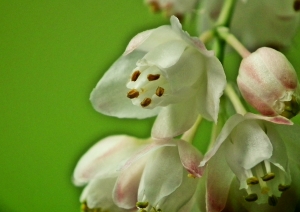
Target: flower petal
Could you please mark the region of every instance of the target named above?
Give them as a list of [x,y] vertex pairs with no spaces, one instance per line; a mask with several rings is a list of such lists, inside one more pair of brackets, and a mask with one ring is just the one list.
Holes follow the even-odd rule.
[[138,200],[141,201],[147,201],[155,206],[161,199],[169,195],[177,189],[181,185],[182,181],[183,168],[180,161],[177,147],[165,147],[158,149],[152,153],[151,160],[148,161],[144,170],[142,178],[139,189]]
[[225,158],[225,147],[221,145],[220,149],[217,154],[214,155],[209,162],[207,168],[207,185],[206,202],[207,212],[219,212],[223,210],[226,204],[227,199],[232,179],[233,179],[234,175],[227,165]]
[[222,95],[226,85],[226,77],[222,65],[219,60],[215,57],[206,58],[206,65],[205,69],[207,70],[206,73],[198,83],[200,86],[198,96],[199,94],[198,110],[201,115],[205,118],[216,123],[217,121],[219,110],[220,98]]
[[97,111],[106,115],[113,116],[120,118],[145,118],[155,116],[159,112],[159,108],[155,108],[151,110],[147,110],[137,106],[134,106],[131,101],[127,96],[128,88],[127,90],[126,85],[130,78],[132,70],[136,67],[136,62],[144,56],[146,52],[139,51],[135,51],[125,56],[121,56],[109,69],[104,75],[92,92],[90,98],[93,106]]
[[108,176],[114,176],[117,174],[116,171],[122,164],[122,163],[132,155],[132,153],[143,147],[143,144],[147,144],[147,142],[143,143],[141,139],[124,135],[119,135],[115,136],[110,136],[103,139],[90,148],[81,158],[78,163],[75,169],[73,177],[74,177],[74,183],[77,185],[82,185],[88,182],[92,179],[97,175]]
[[147,52],[160,45],[170,40],[180,40],[180,37],[175,33],[174,32],[170,26],[162,26],[155,29],[145,31],[138,34],[133,38],[131,40],[125,50],[124,55],[126,55],[134,51],[135,50],[145,51]]
[[210,159],[218,150],[222,144],[227,138],[233,129],[241,122],[245,120],[245,119],[242,115],[238,114],[234,114],[230,119],[229,118],[223,127],[222,130],[217,138],[213,147],[213,148],[208,151],[205,155],[199,166],[205,166],[205,165]]
[[198,114],[197,108],[196,108],[195,104],[195,100],[194,98],[190,98],[190,99],[184,102],[176,104],[173,104],[163,108],[157,117],[153,126],[152,131],[152,137],[157,138],[172,138],[181,134],[189,129],[195,122],[197,118]]
[[179,155],[181,160],[182,165],[184,166],[186,170],[194,176],[197,177],[201,177],[203,174],[203,168],[198,168],[199,164],[203,157],[201,153],[193,146],[189,143],[185,141],[181,140],[178,140],[177,144],[178,146]]

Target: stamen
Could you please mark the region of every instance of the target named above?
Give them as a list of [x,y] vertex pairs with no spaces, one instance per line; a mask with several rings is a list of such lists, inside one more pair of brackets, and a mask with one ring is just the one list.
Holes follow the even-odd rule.
[[164,92],[164,88],[160,87],[159,86],[156,90],[156,94],[159,98],[160,97],[162,96]]
[[90,208],[88,207],[86,202],[83,202],[81,205],[81,212],[91,212],[89,211],[97,212],[101,212],[101,208]]
[[[270,190],[267,185],[266,182],[265,182],[260,178],[259,177],[259,182],[261,189],[261,193],[263,194],[267,194]],[[257,164],[259,165],[256,165],[255,170],[256,170],[257,176],[264,176],[263,168],[262,167],[261,163]]]
[[295,0],[294,4],[293,7],[294,5],[294,10],[297,11],[299,11],[300,9],[300,0]]
[[136,98],[139,96],[139,92],[135,89],[130,90],[127,94],[127,97],[131,99]]
[[196,178],[196,176],[190,173],[187,175],[189,178]]
[[258,198],[257,194],[255,193],[251,193],[253,194],[250,194],[243,198],[245,199],[245,200],[249,202],[253,202],[257,200]]
[[147,106],[151,103],[151,99],[150,98],[146,98],[139,104],[143,107],[146,107]]
[[253,177],[248,178],[246,182],[247,182],[247,185],[254,185],[259,183],[259,179],[257,177],[253,176]]
[[266,172],[269,173],[271,172],[271,165],[269,161],[265,160],[264,159],[265,169],[266,167]]
[[262,177],[261,177],[263,181],[268,181],[274,178],[275,176],[275,174],[273,173],[267,173],[267,174]]
[[148,207],[149,203],[147,202],[136,202],[136,207],[139,208],[144,208]]
[[278,186],[278,190],[282,192],[283,192],[289,189],[290,187],[290,185],[285,185],[281,184],[279,185]]
[[268,200],[268,204],[271,206],[276,206],[278,202],[278,198],[274,195],[270,196],[269,196]]
[[137,70],[137,71],[134,72],[131,77],[131,81],[136,81],[141,73],[141,72]]
[[147,76],[147,79],[150,81],[154,81],[160,78],[160,74],[154,74],[156,75],[150,74]]

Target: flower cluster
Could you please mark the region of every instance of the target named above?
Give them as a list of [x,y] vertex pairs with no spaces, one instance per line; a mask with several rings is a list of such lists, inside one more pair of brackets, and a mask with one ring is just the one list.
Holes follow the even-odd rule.
[[[91,93],[90,99],[95,110],[103,114],[120,118],[134,118],[141,119],[156,116],[149,139],[141,139],[126,135],[113,135],[100,140],[83,155],[76,166],[73,177],[75,186],[86,185],[80,198],[83,212],[123,211],[128,212],[200,212],[243,211],[258,212],[295,211],[300,202],[300,185],[297,179],[300,173],[300,161],[298,156],[300,149],[300,128],[290,119],[296,116],[300,109],[300,90],[296,72],[292,65],[282,53],[266,46],[288,46],[297,27],[300,7],[299,0],[290,0],[288,4],[275,0],[272,4],[269,0],[257,1],[225,0],[222,4],[212,0],[201,2],[201,21],[200,28],[207,30],[199,37],[193,37],[183,30],[178,18],[173,15],[170,19],[171,24],[137,34],[129,43],[124,53],[107,71]],[[167,10],[169,15],[178,14],[182,15],[196,9],[197,1],[157,1],[145,1],[157,10]],[[242,56],[236,82],[227,82],[226,77],[227,70],[223,68],[224,48],[227,43]],[[202,136],[195,136],[203,118],[212,124],[211,138],[209,142]],[[245,110],[247,103],[258,112]],[[252,16],[260,10],[269,12]],[[250,53],[246,47],[257,50]],[[210,46],[213,50],[208,50],[206,46]],[[262,29],[269,31],[262,34]],[[238,91],[245,101],[241,100]]]

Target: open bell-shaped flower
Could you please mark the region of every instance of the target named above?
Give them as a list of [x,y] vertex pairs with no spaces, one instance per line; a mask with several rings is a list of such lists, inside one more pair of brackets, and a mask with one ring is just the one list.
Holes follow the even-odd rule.
[[242,60],[239,70],[237,81],[240,90],[245,100],[262,114],[268,116],[273,116],[280,115],[291,118],[298,114],[300,109],[299,102],[300,89],[298,83],[297,75],[293,67],[283,54],[271,48],[262,47]]
[[104,114],[114,116],[121,118],[145,118],[158,115],[152,130],[152,137],[159,138],[174,137],[181,134],[190,128],[196,120],[199,114],[209,120],[217,122],[219,107],[219,99],[222,94],[226,84],[226,80],[223,68],[219,60],[214,56],[213,52],[207,50],[202,42],[197,38],[190,37],[187,33],[183,31],[177,17],[171,16],[171,26],[164,26],[143,32],[135,36],[128,45],[125,52],[110,68],[99,82],[91,94],[91,101],[95,109]]
[[[299,141],[284,140],[286,136],[282,136],[280,131],[281,127],[291,127],[292,121],[280,116],[274,117],[267,117],[249,113],[244,116],[237,114],[233,116],[227,121],[217,139],[212,149],[207,152],[200,164],[200,167],[206,167],[207,177],[207,205],[208,211],[221,211],[225,208],[229,192],[234,175],[238,179],[239,185],[236,189],[241,191],[235,191],[233,192],[242,196],[238,197],[234,196],[230,198],[242,199],[242,204],[247,202],[263,204],[262,208],[266,208],[265,203],[274,206],[280,201],[281,194],[294,195],[297,190],[298,186],[293,187],[292,181],[297,184],[297,180],[291,178],[290,167],[290,163],[296,159],[295,151],[299,151],[300,145]],[[285,203],[294,208],[297,203],[297,201]],[[262,211],[258,205],[255,210],[248,210],[253,212]],[[275,206],[276,209],[264,211],[279,211]]]
[[[230,31],[249,49],[254,50],[262,46],[267,46],[279,49],[287,47],[291,45],[291,42],[296,33],[300,23],[300,1],[298,0],[237,0],[230,25]],[[224,0],[203,0],[202,12],[199,13],[201,22],[199,25],[202,31],[211,29],[214,25],[220,13]]]

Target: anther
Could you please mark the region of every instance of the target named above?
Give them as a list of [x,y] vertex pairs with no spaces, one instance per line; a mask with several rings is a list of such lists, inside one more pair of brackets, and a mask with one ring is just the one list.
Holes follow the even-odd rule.
[[189,178],[196,178],[196,176],[190,173],[187,175]]
[[254,185],[259,183],[259,179],[257,177],[253,176],[253,177],[248,178],[246,182],[247,182],[247,185]]
[[284,185],[280,184],[279,186],[278,184],[278,190],[282,192],[288,190],[290,187],[290,185]]
[[274,178],[275,176],[275,174],[273,173],[267,173],[267,174],[262,177],[261,177],[263,181],[268,181]]
[[136,81],[141,73],[141,72],[137,70],[137,71],[134,72],[131,77],[131,81]]
[[245,200],[249,202],[253,202],[257,200],[258,198],[257,194],[255,193],[251,193],[253,194],[250,194],[243,198],[245,199]]
[[150,98],[146,98],[139,104],[143,107],[146,107],[147,106],[151,103],[151,99]]
[[148,206],[148,202],[136,202],[136,207],[139,208],[146,208]]
[[150,74],[147,76],[147,79],[150,81],[154,81],[160,78],[160,74],[154,74],[156,75]]
[[160,97],[162,96],[164,92],[164,88],[160,87],[159,86],[156,90],[156,94],[159,98]]
[[300,9],[300,0],[295,0],[294,3],[293,7],[294,5],[294,10],[297,11],[299,11]]
[[139,96],[139,92],[135,89],[130,90],[127,94],[127,97],[131,99],[136,98]]
[[278,202],[278,198],[274,195],[270,196],[269,196],[268,200],[268,204],[271,206],[276,206]]

